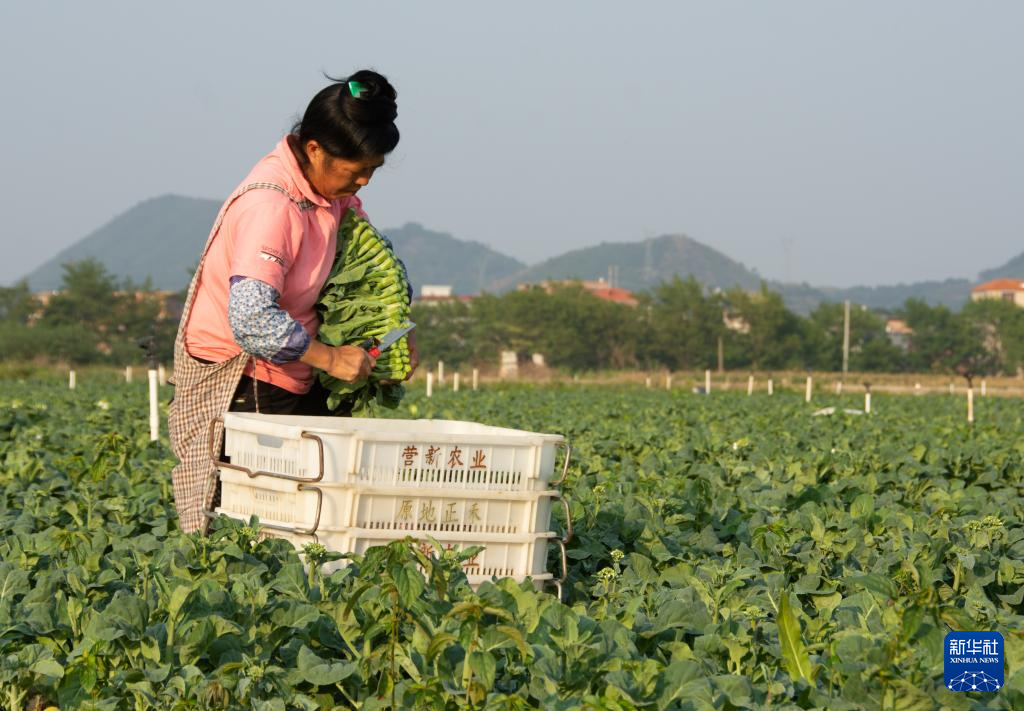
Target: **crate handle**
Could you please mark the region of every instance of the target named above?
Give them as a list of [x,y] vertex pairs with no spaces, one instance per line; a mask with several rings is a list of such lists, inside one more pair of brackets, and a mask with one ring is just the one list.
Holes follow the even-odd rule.
[[[325,458],[323,441],[319,436],[302,431],[299,437],[316,441],[318,449],[318,475],[314,478],[302,477],[266,471],[253,471],[248,468],[219,460],[219,449],[215,444],[215,425],[224,423],[222,416],[212,419],[208,429],[208,441],[211,460],[216,468],[227,468],[243,472],[250,478],[262,476],[298,482],[297,491],[315,491],[318,497],[317,510],[313,525],[308,531],[293,527],[260,523],[260,527],[300,535],[309,535],[318,540],[316,533],[321,519],[323,499],[322,489],[311,484],[321,481],[325,475]],[[218,516],[216,512],[203,508],[202,513],[208,519],[214,519]],[[207,490],[220,478],[216,469]],[[204,502],[208,499],[204,495]]]
[[555,586],[559,602],[563,601],[563,585],[567,579],[568,573],[566,544],[560,539],[556,539],[556,543],[560,546],[560,557],[562,572],[559,578],[548,581]]
[[[313,485],[299,484],[297,488],[300,491],[316,491],[318,500],[317,507],[317,512],[312,526],[307,530],[294,526],[288,526],[259,522],[259,527],[298,535],[311,536],[318,542],[318,537],[316,533],[318,529],[321,517],[323,500],[323,492],[321,488]],[[206,518],[212,520],[217,518],[220,514],[204,508],[202,512]]]
[[567,544],[573,539],[573,528],[571,511],[567,499],[560,494],[555,494],[555,496],[561,503],[565,512],[566,524],[566,531],[560,540],[564,546]]
[[557,445],[565,448],[565,457],[560,478],[556,481],[550,484],[552,487],[560,487],[566,480],[570,462],[570,458],[572,450],[572,447],[568,440],[565,440]]
[[216,425],[223,422],[223,417],[218,417],[211,421],[208,430],[209,449],[214,465],[219,468],[228,468],[244,473],[250,478],[255,478],[259,476],[263,476],[290,481],[314,483],[322,480],[325,475],[325,451],[323,440],[317,435],[302,431],[299,436],[316,442],[318,450],[318,472],[316,477],[312,478],[259,470],[255,471],[243,466],[220,460],[216,452],[220,449],[216,447],[214,434]]

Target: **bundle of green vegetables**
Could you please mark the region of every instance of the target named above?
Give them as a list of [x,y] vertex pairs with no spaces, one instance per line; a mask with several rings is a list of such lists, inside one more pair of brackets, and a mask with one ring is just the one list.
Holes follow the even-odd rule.
[[[408,324],[410,312],[408,280],[404,265],[394,254],[391,244],[367,221],[350,208],[339,226],[336,255],[330,275],[320,295],[317,307],[322,322],[318,339],[329,346],[359,346],[369,339],[382,337],[391,330]],[[354,383],[343,381],[324,372],[320,372],[320,381],[329,392],[328,405],[332,411],[343,405],[357,415],[371,415],[375,403],[390,408],[396,408],[406,393],[402,382],[411,371],[410,354],[406,335],[380,355],[368,380]]]

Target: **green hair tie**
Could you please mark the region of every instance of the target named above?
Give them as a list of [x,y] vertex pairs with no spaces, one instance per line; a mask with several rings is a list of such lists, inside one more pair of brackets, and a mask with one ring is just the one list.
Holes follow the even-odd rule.
[[369,85],[356,81],[348,81],[347,85],[350,92],[351,96],[358,99],[363,98],[363,94],[367,94],[371,91]]

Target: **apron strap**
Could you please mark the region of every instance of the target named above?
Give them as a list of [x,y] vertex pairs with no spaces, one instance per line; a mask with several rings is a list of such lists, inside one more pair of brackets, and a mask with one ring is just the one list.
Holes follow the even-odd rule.
[[199,263],[190,283],[174,343],[174,367],[171,381],[177,386],[169,410],[168,427],[172,448],[179,461],[172,471],[173,491],[181,529],[187,533],[195,531],[205,532],[208,523],[204,511],[211,506],[215,488],[216,468],[214,461],[219,455],[223,434],[223,424],[214,424],[214,431],[210,438],[210,425],[230,408],[230,401],[251,356],[243,351],[223,362],[206,364],[193,359],[185,350],[185,334],[197,288],[208,252],[222,225],[226,212],[237,199],[252,189],[272,189],[284,194],[303,211],[316,206],[309,200],[297,198],[284,188],[274,183],[256,182],[241,187],[226,201],[220,211],[205,245]]

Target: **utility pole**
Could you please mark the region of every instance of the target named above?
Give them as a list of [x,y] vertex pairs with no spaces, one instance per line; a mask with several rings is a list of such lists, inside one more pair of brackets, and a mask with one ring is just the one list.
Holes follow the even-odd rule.
[[844,301],[844,319],[843,342],[842,367],[843,379],[848,374],[849,356],[850,334],[850,300]]

